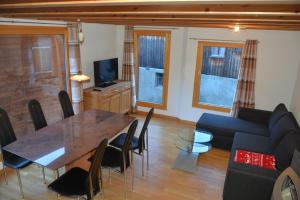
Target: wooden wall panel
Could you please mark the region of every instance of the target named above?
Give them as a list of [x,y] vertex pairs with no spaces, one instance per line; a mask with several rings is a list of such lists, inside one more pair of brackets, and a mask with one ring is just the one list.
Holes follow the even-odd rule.
[[61,110],[57,95],[61,89],[66,89],[67,83],[66,77],[65,56],[64,35],[0,35],[0,67],[1,71],[0,76],[0,107],[4,108],[8,113],[14,128],[17,135],[31,133],[34,129],[27,107],[28,101],[34,98],[38,100],[41,104],[48,122],[50,124],[61,119]]

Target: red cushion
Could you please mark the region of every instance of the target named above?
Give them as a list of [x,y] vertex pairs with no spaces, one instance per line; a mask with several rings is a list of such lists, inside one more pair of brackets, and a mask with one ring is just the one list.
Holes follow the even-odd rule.
[[237,149],[235,154],[234,161],[235,162],[242,163],[246,164],[260,167],[273,170],[276,170],[275,165],[275,159],[274,155],[271,155],[253,152]]

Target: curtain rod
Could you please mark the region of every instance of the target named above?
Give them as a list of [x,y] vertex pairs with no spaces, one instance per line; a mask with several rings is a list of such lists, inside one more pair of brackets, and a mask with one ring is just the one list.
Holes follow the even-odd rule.
[[20,24],[29,24],[44,25],[57,25],[64,26],[68,25],[64,22],[50,22],[46,21],[42,22],[44,21],[39,22],[35,21],[27,21],[23,20],[25,21],[13,20],[0,20],[0,23],[5,23]]
[[245,41],[241,40],[228,40],[214,39],[208,39],[194,38],[189,38],[190,40],[205,41],[213,41],[228,42],[243,43],[245,43]]
[[176,30],[179,28],[171,27],[160,27],[146,26],[134,26],[134,29],[151,29],[166,30]]
[[[247,41],[241,40],[228,40],[214,39],[208,39],[194,38],[189,38],[190,40],[203,41],[212,41],[227,42],[240,43],[244,43]],[[256,42],[259,43],[259,41]]]

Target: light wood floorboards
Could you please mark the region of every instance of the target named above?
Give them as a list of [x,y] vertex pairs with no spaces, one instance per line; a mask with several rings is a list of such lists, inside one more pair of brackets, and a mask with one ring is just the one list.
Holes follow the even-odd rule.
[[[222,199],[222,193],[223,187],[229,155],[229,152],[214,148],[207,153],[199,155],[198,164],[199,171],[195,174],[191,174],[170,168],[172,164],[178,155],[179,151],[174,144],[178,133],[184,131],[193,131],[194,127],[177,121],[167,119],[153,118],[150,123],[149,130],[150,160],[150,171],[146,172],[143,178],[141,174],[141,156],[135,156],[135,179],[133,192],[129,190],[128,199],[133,200],[145,200],[149,199],[162,200],[215,200]],[[56,199],[56,194],[48,190],[46,185],[43,183],[41,169],[35,165],[31,165],[21,171],[21,176],[23,183],[23,187],[25,195],[25,199],[32,200]],[[104,183],[104,199],[113,200],[124,199],[123,176],[116,173],[112,173],[111,184],[108,180],[108,172],[103,169]],[[18,184],[16,173],[9,169],[8,180],[8,185],[5,184],[3,173],[0,174],[0,200],[14,200],[21,199]],[[55,179],[52,171],[46,169],[46,181],[47,185]],[[139,131],[143,123],[143,117],[138,116],[139,120]],[[62,197],[59,199],[68,199],[70,198]],[[102,199],[99,196],[95,199]]]

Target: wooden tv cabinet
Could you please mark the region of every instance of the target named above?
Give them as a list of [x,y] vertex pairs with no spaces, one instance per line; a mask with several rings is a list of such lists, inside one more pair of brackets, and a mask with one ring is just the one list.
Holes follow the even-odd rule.
[[117,84],[104,88],[98,88],[102,91],[97,91],[95,87],[88,88],[83,90],[84,111],[85,110],[92,109],[99,109],[112,112],[119,113],[128,113],[131,109],[131,85],[129,81],[118,81]]

